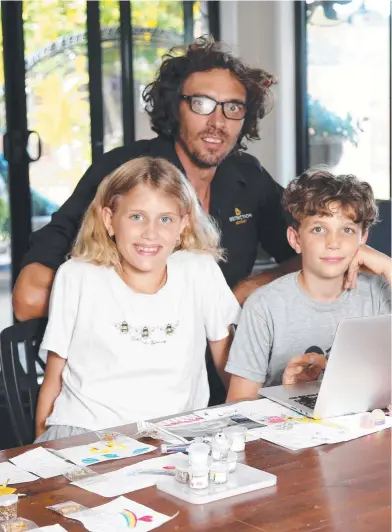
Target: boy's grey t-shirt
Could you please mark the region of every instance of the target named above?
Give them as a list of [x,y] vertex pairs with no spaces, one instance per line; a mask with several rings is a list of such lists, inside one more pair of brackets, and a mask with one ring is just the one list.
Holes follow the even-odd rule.
[[330,350],[338,324],[343,318],[373,316],[391,313],[391,288],[387,281],[381,276],[369,274],[358,274],[356,289],[344,291],[336,301],[326,303],[315,301],[305,294],[300,287],[298,281],[299,272],[294,272],[258,289],[249,297],[244,306],[225,369],[229,373],[270,386],[281,384],[283,373],[291,356],[304,354],[311,346],[319,347],[326,355]]

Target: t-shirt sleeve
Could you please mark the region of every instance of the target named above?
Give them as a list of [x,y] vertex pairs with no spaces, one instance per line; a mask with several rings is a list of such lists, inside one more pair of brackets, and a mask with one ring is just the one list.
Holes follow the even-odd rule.
[[220,268],[212,256],[203,254],[199,256],[198,272],[199,290],[202,290],[202,302],[204,321],[207,339],[211,341],[216,341],[221,340],[227,337],[229,333],[229,326],[238,322],[241,309],[236,298],[227,283]]
[[272,335],[268,325],[267,318],[261,305],[257,304],[260,297],[256,291],[245,303],[230,351],[228,360],[225,371],[231,374],[236,375],[256,382],[265,383],[269,362],[269,358],[272,347]]
[[379,292],[380,296],[379,315],[386,315],[392,313],[391,296],[391,286],[383,276],[379,276]]
[[61,266],[56,274],[50,297],[48,323],[41,346],[41,348],[55,353],[62,358],[67,359],[70,346],[77,318],[80,295],[81,277],[81,271],[66,262],[65,264]]

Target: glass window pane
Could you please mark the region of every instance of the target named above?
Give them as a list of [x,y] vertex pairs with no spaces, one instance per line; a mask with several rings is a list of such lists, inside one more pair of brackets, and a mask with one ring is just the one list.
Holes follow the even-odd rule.
[[208,4],[208,1],[196,1],[193,5],[194,29],[194,37],[195,39],[203,35],[209,34]]
[[43,147],[42,155],[39,161],[29,164],[33,216],[32,221],[33,230],[40,228],[50,220],[50,216],[72,193],[76,184],[91,162],[90,131],[90,117],[88,83],[88,68],[86,38],[86,3],[82,0],[65,1],[53,0],[45,3],[44,10],[40,1],[23,2],[24,33],[25,45],[28,129],[37,131],[41,138]]
[[119,28],[120,22],[120,17],[119,2],[112,0],[101,0],[100,5],[101,42],[102,58],[102,79],[103,101],[104,137],[104,152],[108,151],[123,144],[122,105],[121,66],[120,32]]
[[134,75],[135,128],[136,139],[144,139],[157,136],[150,128],[148,117],[144,110],[144,103],[142,97],[143,91],[147,84],[153,80],[161,62],[162,55],[174,46],[183,46],[184,40],[183,4],[179,1],[163,0],[149,0],[148,2],[142,1],[132,1],[132,27],[134,58],[133,57]]
[[3,41],[1,21],[1,1],[0,4],[0,331],[12,324],[12,309],[11,286],[11,250],[10,219],[9,202],[7,181],[8,165],[4,158],[3,147],[3,136],[6,131],[5,102],[4,95],[4,80],[3,57]]
[[310,159],[311,165],[323,163],[328,164],[338,173],[353,173],[361,179],[369,181],[373,187],[377,198],[390,198],[390,46],[389,25],[390,3],[375,0],[359,1],[353,0],[348,2],[319,2],[307,1],[308,97]]

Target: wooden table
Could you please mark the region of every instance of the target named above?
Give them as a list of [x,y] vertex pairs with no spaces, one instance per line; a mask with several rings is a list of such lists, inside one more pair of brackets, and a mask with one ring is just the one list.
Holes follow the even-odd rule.
[[[290,532],[294,531],[391,532],[391,430],[386,430],[379,433],[343,443],[324,446],[302,451],[290,451],[261,440],[248,443],[241,461],[250,465],[277,475],[278,481],[277,486],[204,505],[192,505],[158,491],[153,487],[130,493],[129,498],[168,515],[180,512],[178,516],[158,529],[163,532],[174,531],[207,532]],[[81,524],[58,515],[44,508],[49,505],[70,500],[78,502],[88,507],[94,507],[110,500],[70,485],[68,480],[63,476],[18,486],[18,491],[29,495],[19,501],[19,515],[42,526],[58,522],[68,531],[76,532],[85,530]],[[107,472],[160,454],[156,452],[141,457],[102,463],[92,467],[99,472]],[[60,449],[69,446],[96,441],[93,435],[86,435],[50,442],[43,446]],[[4,461],[33,447],[29,446],[0,452],[0,461]],[[119,429],[122,433],[130,435],[136,432],[134,424]]]

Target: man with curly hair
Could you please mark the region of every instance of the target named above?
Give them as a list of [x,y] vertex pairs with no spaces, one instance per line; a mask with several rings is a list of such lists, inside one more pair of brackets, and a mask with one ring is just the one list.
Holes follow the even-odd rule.
[[[290,183],[284,193],[283,204],[292,222],[287,231],[287,238],[295,252],[302,255],[302,270],[285,276],[256,290],[246,301],[230,353],[226,371],[232,374],[228,396],[229,401],[256,398],[260,387],[316,380],[324,368],[338,323],[344,318],[382,315],[391,313],[391,274],[392,262],[389,257],[365,245],[369,229],[377,220],[377,210],[371,186],[351,175],[334,175],[323,169],[308,170]],[[361,267],[355,287],[348,290],[347,272],[353,263]]]
[[[281,204],[282,189],[255,158],[245,153],[245,141],[259,139],[258,124],[268,110],[270,102],[270,85],[275,82],[274,77],[260,69],[248,67],[210,38],[201,38],[189,47],[184,55],[177,55],[174,49],[164,58],[156,79],[147,86],[143,95],[153,131],[158,135],[155,139],[137,141],[131,147],[120,147],[106,153],[91,165],[79,182],[72,195],[52,218],[48,225],[31,235],[31,246],[23,261],[22,270],[14,288],[13,301],[15,315],[21,320],[46,315],[51,287],[56,270],[64,262],[78,231],[83,216],[103,178],[125,162],[139,156],[164,157],[183,171],[195,189],[202,207],[217,221],[222,233],[222,246],[227,250],[227,260],[221,267],[227,281],[241,304],[255,288],[300,266],[285,238],[286,225]],[[280,264],[275,270],[247,279],[253,269],[259,244]]]

